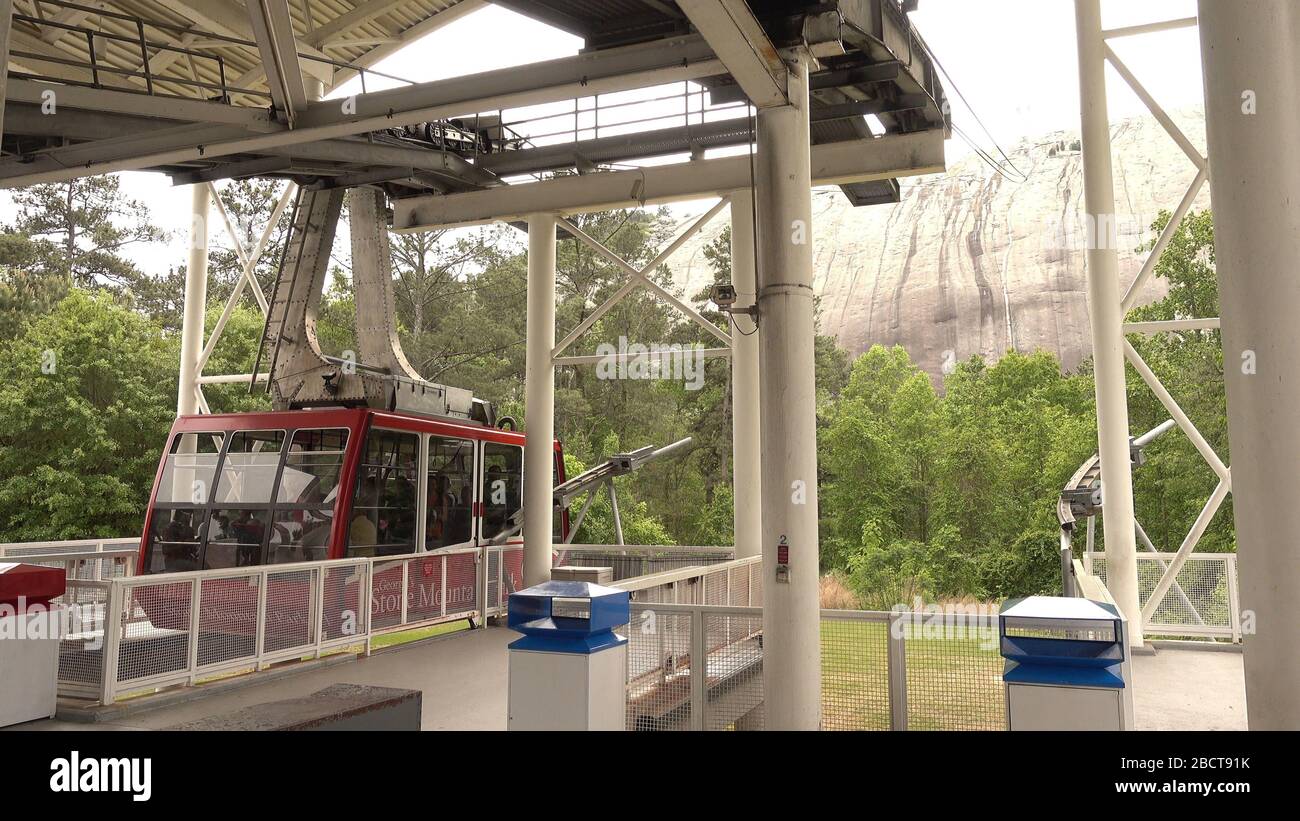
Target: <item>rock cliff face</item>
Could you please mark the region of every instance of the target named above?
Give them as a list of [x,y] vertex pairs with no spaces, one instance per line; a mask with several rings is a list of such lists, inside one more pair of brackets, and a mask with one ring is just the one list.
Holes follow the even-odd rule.
[[[1042,348],[1056,353],[1069,370],[1091,354],[1083,249],[1088,229],[1083,220],[1082,169],[1077,133],[1059,132],[1022,141],[1007,153],[1027,178],[1023,183],[1006,179],[973,154],[951,164],[947,174],[902,180],[902,200],[897,205],[853,208],[836,189],[814,192],[815,285],[821,300],[820,327],[854,355],[876,344],[902,344],[919,365],[937,377],[947,363],[980,353],[993,362],[1009,349],[1027,353]],[[1161,209],[1174,210],[1195,173],[1193,165],[1153,118],[1136,118],[1111,125],[1122,291],[1131,283],[1146,256],[1135,249],[1155,237],[1149,226]],[[727,225],[722,216],[672,260],[675,280],[686,294],[696,293],[712,278],[702,249]],[[1204,153],[1204,119],[1199,109],[1170,113],[1177,124]],[[1143,303],[1163,296],[1164,284],[1155,280],[1142,293]],[[1209,185],[1205,185],[1193,210],[1209,207]]]

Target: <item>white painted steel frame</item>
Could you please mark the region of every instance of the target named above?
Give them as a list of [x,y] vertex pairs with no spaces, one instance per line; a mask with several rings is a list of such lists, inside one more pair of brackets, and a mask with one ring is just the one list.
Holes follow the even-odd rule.
[[[203,371],[241,298],[245,287],[249,287],[263,316],[268,312],[268,303],[254,272],[285,209],[296,193],[296,187],[291,181],[276,203],[269,219],[258,238],[251,247],[246,247],[214,183],[195,183],[190,241],[191,245],[182,324],[182,349],[178,393],[178,416],[210,411],[202,391],[202,385],[243,383],[265,380],[266,374],[237,374],[205,375]],[[185,344],[194,345],[193,336],[201,342],[206,311],[206,284],[208,245],[210,239],[208,207],[211,202],[216,204],[223,226],[241,264],[241,272],[217,322],[198,353],[194,354]],[[204,281],[201,287],[189,277],[189,270],[202,271]],[[194,404],[182,406],[180,398],[189,393],[195,396]],[[187,369],[186,363],[194,359],[194,367]]]
[[[1111,39],[1197,26],[1197,18],[1184,18],[1107,30],[1100,30],[1100,0],[1076,0],[1080,45],[1081,79],[1086,59],[1092,72],[1089,87],[1082,87],[1086,120],[1088,107],[1094,104],[1094,133],[1106,123],[1104,63],[1109,63],[1143,103],[1198,170],[1119,304],[1120,324],[1118,336],[1125,360],[1129,361],[1219,478],[1219,482],[1162,575],[1146,605],[1140,608],[1141,621],[1130,618],[1130,623],[1144,625],[1161,603],[1231,488],[1231,473],[1154,373],[1122,335],[1128,333],[1154,333],[1217,329],[1220,325],[1219,318],[1188,318],[1166,321],[1123,323],[1123,315],[1135,307],[1145,285],[1149,282],[1166,249],[1209,177],[1209,163],[1106,42]],[[1118,501],[1109,490],[1109,474],[1103,476],[1103,487],[1107,488],[1105,512],[1112,518],[1115,502],[1128,508],[1120,517],[1133,520],[1135,536],[1138,525],[1132,514],[1131,482]],[[1106,363],[1111,380],[1123,385],[1123,366]],[[1098,405],[1099,433],[1102,426],[1101,393],[1099,386]],[[1133,549],[1133,572],[1136,580],[1136,562],[1143,557]],[[1107,236],[1098,228],[1096,242],[1107,242]],[[1130,629],[1130,635],[1141,641],[1141,630]],[[1107,563],[1107,585],[1111,586],[1111,562]],[[1085,180],[1092,178],[1085,155]],[[1110,175],[1109,159],[1099,173]],[[1100,383],[1103,364],[1097,358],[1097,370]],[[1106,528],[1108,546],[1112,544],[1111,528]],[[1126,580],[1119,585],[1127,591],[1128,584]],[[1120,459],[1118,447],[1112,459]],[[1102,61],[1095,59],[1099,47]],[[1088,140],[1085,124],[1085,152]],[[1097,216],[1091,206],[1088,213]]]
[[678,5],[698,31],[704,35],[747,96],[759,109],[790,104],[787,94],[788,73],[776,50],[745,0],[678,0]]
[[1108,565],[1107,581],[1111,592],[1130,625],[1129,638],[1135,647],[1143,644],[1138,588],[1132,481],[1129,451],[1130,437],[1122,345],[1122,303],[1119,287],[1118,249],[1111,237],[1115,210],[1100,0],[1075,0],[1081,110],[1081,126],[1085,211],[1089,222],[1097,227],[1086,251],[1088,302],[1092,338],[1098,430],[1098,444],[1105,508],[1103,526],[1107,549],[1114,558]]
[[[1185,563],[1220,563],[1224,566],[1228,611],[1228,625],[1205,624],[1203,616],[1189,601],[1184,604],[1188,610],[1201,619],[1199,624],[1175,624],[1147,621],[1146,626],[1151,634],[1197,638],[1228,638],[1239,645],[1242,639],[1242,618],[1237,568],[1238,555],[1234,553],[1191,553],[1185,557]],[[1164,569],[1176,558],[1177,554],[1168,552],[1145,552],[1138,554],[1138,562],[1154,563]],[[1084,573],[1093,577],[1092,562],[1097,559],[1106,562],[1106,551],[1097,551],[1080,563]]]

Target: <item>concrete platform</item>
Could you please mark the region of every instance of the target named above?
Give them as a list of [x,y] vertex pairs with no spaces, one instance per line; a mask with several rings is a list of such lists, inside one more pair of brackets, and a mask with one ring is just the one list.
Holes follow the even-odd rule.
[[[18,725],[15,730],[137,730],[160,729],[269,702],[304,697],[337,682],[422,690],[421,727],[426,730],[504,730],[506,726],[508,659],[507,646],[518,635],[502,627],[487,627],[384,650],[353,662],[337,663],[145,712],[92,724],[47,720]],[[1242,730],[1247,729],[1242,656],[1237,650],[1218,651],[1161,646],[1154,654],[1134,656],[1135,720],[1138,730]]]
[[1243,656],[1239,649],[1210,650],[1162,645],[1151,655],[1133,655],[1135,724],[1138,730],[1247,730]]
[[329,666],[224,693],[94,724],[48,720],[27,723],[10,728],[16,730],[144,730],[161,729],[247,708],[267,702],[302,698],[338,682],[421,690],[421,728],[425,730],[506,730],[507,645],[519,635],[503,628],[491,627],[449,635],[376,652],[369,658]]

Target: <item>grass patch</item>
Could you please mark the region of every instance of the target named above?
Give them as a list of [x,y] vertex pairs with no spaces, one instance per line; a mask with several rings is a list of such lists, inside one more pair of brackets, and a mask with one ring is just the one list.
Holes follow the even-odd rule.
[[422,628],[385,634],[374,637],[371,641],[371,650],[403,645],[412,642],[466,630],[470,627],[468,619],[446,622]]

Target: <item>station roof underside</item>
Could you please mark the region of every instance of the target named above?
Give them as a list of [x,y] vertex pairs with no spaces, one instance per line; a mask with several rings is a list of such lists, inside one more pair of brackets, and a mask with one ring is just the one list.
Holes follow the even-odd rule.
[[[158,170],[180,184],[253,176],[290,178],[303,187],[381,186],[395,199],[468,193],[533,183],[576,172],[587,175],[646,159],[678,154],[704,163],[705,151],[751,144],[750,89],[712,31],[700,33],[700,13],[747,5],[732,0],[495,0],[497,4],[582,37],[586,46],[578,55],[517,68],[415,83],[376,80],[374,65],[404,46],[488,4],[482,0],[135,0],[64,2],[59,0],[14,0],[0,170],[0,188],[123,170]],[[832,3],[750,1],[747,8],[774,50],[806,44],[817,59],[811,78],[813,144],[852,142],[868,152],[875,137],[932,132],[941,141],[948,131],[944,93],[933,59],[895,0],[842,0]],[[874,165],[860,180],[849,174],[841,186],[856,205],[897,200],[897,181]],[[598,119],[621,107],[626,111],[676,94],[685,102],[676,114],[653,114],[611,127]],[[371,88],[348,99],[318,100],[360,74]],[[555,128],[564,119],[541,109],[572,106],[571,129]],[[899,172],[932,171],[930,158]]]

